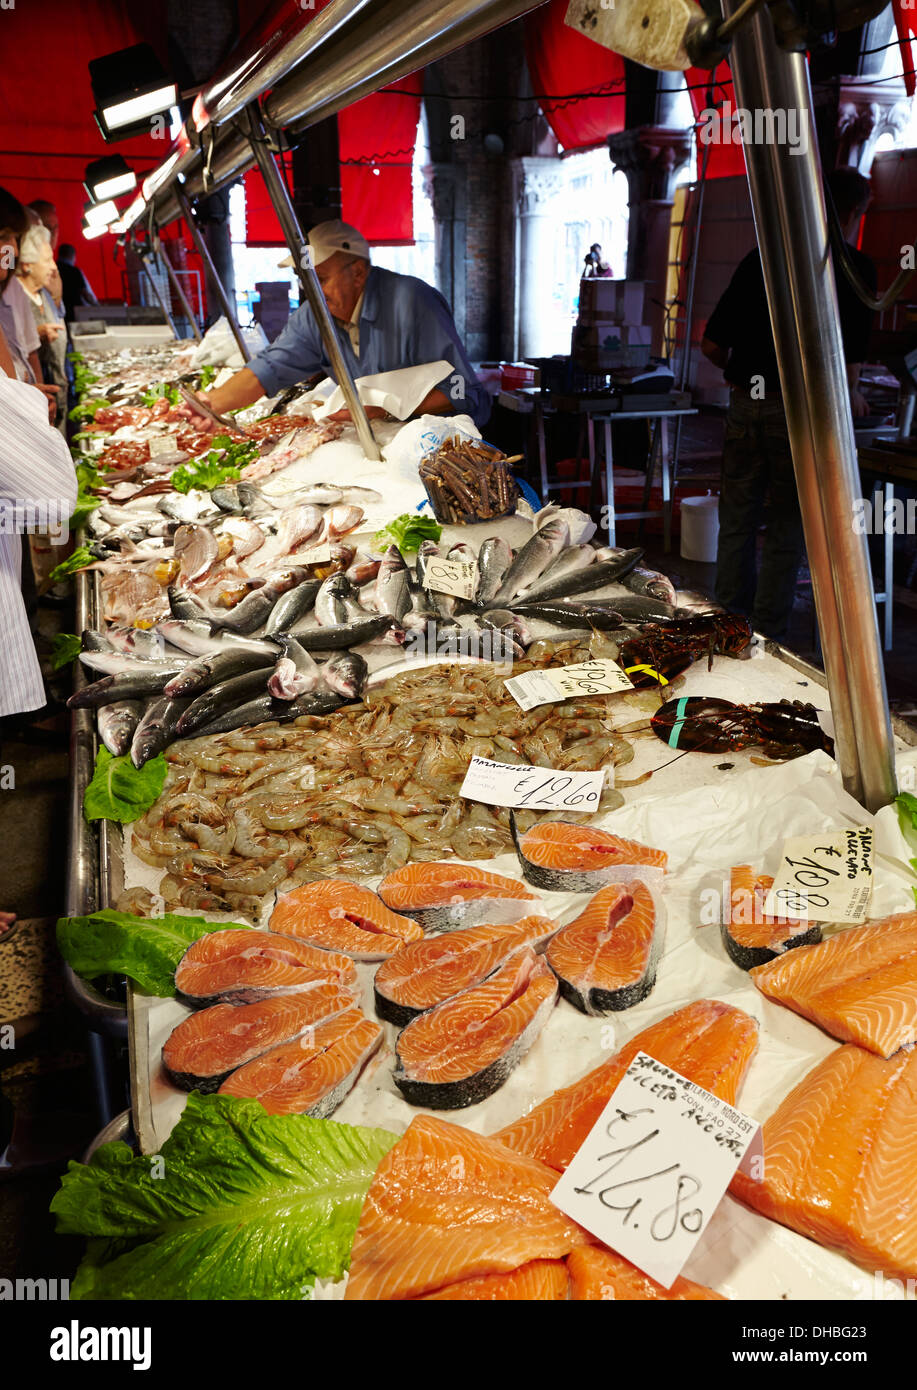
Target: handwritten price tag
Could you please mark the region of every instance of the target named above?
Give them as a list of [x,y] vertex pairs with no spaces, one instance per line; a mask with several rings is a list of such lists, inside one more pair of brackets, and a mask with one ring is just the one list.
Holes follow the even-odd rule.
[[442,558],[435,558],[428,563],[424,578],[424,587],[433,591],[465,599],[473,599],[477,590],[479,576],[475,562]]
[[324,542],[302,551],[296,554],[296,562],[305,565],[310,565],[326,563],[332,559],[330,542]]
[[603,771],[568,773],[537,766],[503,764],[475,756],[471,760],[460,792],[461,796],[488,804],[508,807],[587,812],[597,810],[600,801],[605,775]]
[[170,456],[180,452],[175,437],[168,435],[151,438],[148,443],[149,455],[151,459],[163,456]]
[[814,836],[796,837],[785,841],[781,865],[764,904],[765,915],[786,918],[797,918],[827,922],[864,922],[872,888],[872,856],[873,830],[865,826],[849,830],[833,831]]
[[757,1122],[641,1051],[636,1055],[595,1125],[550,1196],[555,1205],[666,1288],[672,1287],[740,1165],[760,1180],[763,1176],[763,1147]]
[[534,671],[504,681],[504,685],[523,710],[528,710],[542,704],[561,701],[574,696],[605,695],[633,689],[632,682],[619,665],[612,659],[597,659],[554,670]]

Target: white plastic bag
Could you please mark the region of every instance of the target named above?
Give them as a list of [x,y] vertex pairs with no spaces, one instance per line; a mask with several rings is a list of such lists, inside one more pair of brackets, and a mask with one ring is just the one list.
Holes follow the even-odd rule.
[[[195,349],[192,358],[193,367],[198,368],[207,365],[241,368],[245,365],[237,343],[225,316],[221,316],[207,331]],[[241,331],[248,350],[255,356],[268,346],[268,341],[260,324],[256,324]]]
[[469,415],[448,416],[424,415],[405,424],[389,445],[382,450],[385,461],[400,465],[411,465],[416,469],[426,456],[436,451],[445,439],[457,436],[463,439],[480,440],[482,435]]

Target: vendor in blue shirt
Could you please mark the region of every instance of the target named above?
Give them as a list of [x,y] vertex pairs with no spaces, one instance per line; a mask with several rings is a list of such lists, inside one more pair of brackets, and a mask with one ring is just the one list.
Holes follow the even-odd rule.
[[[414,414],[469,414],[480,427],[490,414],[490,397],[468,361],[446,299],[436,290],[420,279],[371,266],[368,243],[356,229],[338,219],[317,224],[307,237],[313,261],[347,363],[354,378],[446,360],[454,369],[420,402]],[[201,394],[217,413],[238,409],[322,372],[333,375],[313,312],[306,302],[299,307],[275,341],[221,387]],[[329,418],[348,422],[351,413],[344,408]],[[367,407],[369,418],[383,417],[387,412],[377,407]]]

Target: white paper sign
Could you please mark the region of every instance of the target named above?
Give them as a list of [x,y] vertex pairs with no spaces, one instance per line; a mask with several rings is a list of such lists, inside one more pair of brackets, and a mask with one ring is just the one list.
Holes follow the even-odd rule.
[[460,792],[461,796],[491,805],[521,808],[590,812],[598,809],[605,778],[605,772],[567,772],[537,766],[504,764],[475,756],[471,760]]
[[872,856],[873,830],[867,826],[848,830],[832,831],[817,835],[791,838],[784,843],[781,864],[764,904],[764,913],[769,916],[829,922],[864,922],[872,887]]
[[[641,1051],[632,1062],[596,1123],[551,1194],[552,1203],[663,1286],[672,1287],[753,1142],[761,1143],[758,1122]],[[763,1168],[751,1176],[763,1177]]]
[[310,548],[297,552],[295,559],[297,564],[308,565],[327,563],[332,559],[330,542],[324,542]]
[[174,436],[166,435],[151,438],[148,442],[149,455],[151,459],[156,457],[173,455],[181,452]]
[[614,693],[633,690],[632,681],[613,659],[596,659],[556,669],[529,672],[506,680],[504,684],[521,708],[526,711],[542,704],[561,701],[571,697]]
[[465,599],[473,599],[477,590],[479,578],[476,562],[441,558],[433,558],[427,562],[423,583],[426,589]]

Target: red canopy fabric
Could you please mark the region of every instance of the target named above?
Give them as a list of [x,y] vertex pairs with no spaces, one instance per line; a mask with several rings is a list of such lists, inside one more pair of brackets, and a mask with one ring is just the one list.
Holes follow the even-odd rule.
[[[736,104],[733,84],[728,63],[723,61],[713,74],[704,69],[691,69],[685,74],[695,116],[699,121],[697,133],[698,172],[700,172],[706,147],[701,135],[702,124],[701,113],[710,110],[710,87],[712,82],[712,104],[724,119],[710,126],[719,138],[710,143],[707,170],[707,178],[728,177],[746,174],[744,151],[737,129],[727,117],[735,112]],[[723,137],[730,136],[735,133],[736,143]]]
[[[535,94],[555,136],[565,151],[584,150],[604,145],[607,135],[623,130],[625,123],[625,69],[622,57],[588,39],[563,23],[569,0],[551,0],[524,19],[526,56]],[[598,96],[578,97],[582,92],[599,92]]]
[[893,0],[893,8],[903,63],[903,75],[908,95],[913,96],[915,91],[915,79],[913,55],[911,44],[911,36],[917,36],[917,13],[913,8],[913,0]]
[[[86,195],[82,184],[85,164],[107,153],[121,152],[141,178],[164,159],[169,147],[168,131],[161,141],[146,136],[106,146],[92,118],[93,100],[88,68],[88,60],[146,40],[166,62],[166,7],[129,0],[86,0],[76,11],[69,0],[43,0],[38,15],[29,4],[2,10],[3,62],[0,66],[0,184],[25,203],[43,197],[56,204],[60,225],[60,240],[76,246],[78,262],[99,297],[123,298],[121,263],[116,263],[114,239],[108,235],[87,242],[80,232]],[[129,196],[119,203],[127,207]]]
[[[245,240],[248,247],[259,247],[286,246],[285,239],[259,169],[255,168],[243,175],[245,202]],[[283,168],[288,188],[292,189],[291,155],[282,155]]]
[[395,244],[412,245],[414,241],[412,169],[421,104],[422,76],[416,73],[342,111],[338,118],[343,219],[359,229],[371,244]]

